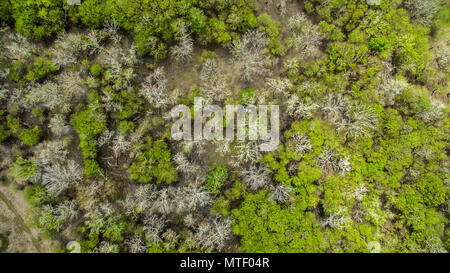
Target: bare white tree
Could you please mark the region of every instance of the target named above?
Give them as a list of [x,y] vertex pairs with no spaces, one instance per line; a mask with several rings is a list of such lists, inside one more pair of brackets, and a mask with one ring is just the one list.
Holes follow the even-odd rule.
[[328,226],[332,228],[341,229],[345,227],[348,223],[350,220],[349,216],[347,214],[347,209],[343,207],[339,207],[335,212],[331,213],[328,217],[321,221],[320,226],[324,227]]
[[125,239],[125,243],[128,247],[128,250],[132,253],[144,253],[147,251],[147,247],[145,241],[141,236],[136,235],[132,237],[126,240]]
[[249,169],[241,172],[241,174],[243,178],[243,180],[246,184],[251,190],[256,191],[265,187],[269,185],[271,180],[269,174],[268,170],[266,169],[264,165],[256,166],[258,165],[251,165]]
[[63,162],[67,160],[68,155],[67,146],[68,148],[68,143],[64,141],[60,140],[56,140],[43,143],[39,144],[36,150],[37,160],[40,166],[46,166],[56,162]]
[[421,112],[418,115],[425,123],[432,124],[440,120],[444,117],[444,111],[446,107],[444,103],[439,100],[435,99],[431,99],[431,105],[428,109]]
[[269,59],[264,53],[265,50],[268,43],[268,41],[265,35],[257,30],[248,30],[242,37],[240,41],[233,42],[233,45],[231,50],[233,55],[233,61],[234,65],[237,69],[241,71],[242,75],[242,80],[249,82],[254,81],[256,76],[264,76],[269,74],[270,70],[265,67],[266,63]]
[[235,160],[231,163],[236,166],[237,166],[241,164],[250,162],[251,163],[258,161],[258,160],[261,156],[261,154],[258,145],[255,141],[249,141],[247,142],[242,142],[235,146],[233,158]]
[[194,48],[193,40],[187,31],[186,27],[182,27],[175,39],[177,42],[177,44],[171,47],[170,52],[173,58],[179,63],[184,63],[190,60],[192,57],[193,52]]
[[53,196],[58,196],[67,189],[70,183],[78,183],[82,179],[83,175],[83,171],[79,165],[73,160],[69,160],[66,165],[56,164],[48,166],[44,169],[44,173],[42,177],[42,184],[46,186],[48,193]]
[[214,101],[221,101],[225,99],[230,93],[227,81],[222,70],[219,65],[218,61],[209,57],[202,65],[200,74],[200,78],[202,90],[203,95],[208,98]]
[[179,152],[174,156],[174,160],[177,170],[187,175],[192,175],[196,174],[199,170],[199,166],[193,164],[188,160],[183,152]]
[[102,132],[97,140],[97,145],[100,147],[105,146],[103,145],[109,144],[114,136],[114,131],[109,131],[111,130],[107,129],[106,130]]
[[211,251],[218,250],[218,251],[222,250],[225,245],[226,241],[231,237],[231,222],[229,219],[223,220],[216,218],[212,222],[206,221],[201,222],[195,235],[196,240],[203,249]]
[[287,104],[287,113],[291,116],[298,118],[307,119],[311,118],[315,110],[319,108],[319,105],[313,102],[312,101],[309,97],[307,97],[303,100],[299,98],[296,94],[292,94],[294,95],[291,95],[286,104]]
[[167,88],[167,81],[164,70],[164,67],[158,67],[155,71],[145,78],[143,85],[139,92],[143,97],[147,99],[149,103],[150,103],[156,107],[163,107],[169,103],[168,99],[168,95],[166,94]]
[[301,134],[297,133],[298,134],[293,135],[289,143],[293,146],[293,150],[298,154],[301,156],[307,152],[312,149],[312,147],[309,136],[305,134]]
[[277,78],[275,79],[269,78],[267,79],[266,80],[266,84],[275,94],[279,95],[288,96],[289,92],[292,90],[293,86],[289,79],[285,78]]
[[13,60],[26,59],[30,57],[37,52],[37,48],[35,44],[29,42],[26,37],[19,33],[12,31],[8,35],[7,43],[5,45],[6,50],[5,54],[8,58]]
[[111,20],[106,22],[105,25],[104,31],[107,33],[109,38],[113,43],[115,45],[119,44],[122,38],[122,34],[121,36],[119,32],[120,28],[118,23],[114,18]]
[[167,220],[164,216],[160,216],[153,214],[149,214],[144,220],[144,232],[147,240],[152,243],[157,243],[161,241],[162,240],[160,236],[167,224]]
[[60,113],[66,113],[70,112],[71,106],[71,102],[73,94],[67,92],[56,83],[52,82],[48,82],[42,85],[37,85],[33,86],[31,91],[26,95],[25,100],[31,107],[40,103],[41,103],[46,107],[53,112]]
[[317,56],[323,38],[318,26],[309,21],[303,13],[298,14],[293,16],[289,19],[288,25],[292,33],[292,35],[288,42],[291,46],[300,51],[300,55],[305,58]]
[[403,4],[409,11],[413,19],[424,25],[429,26],[431,25],[435,17],[439,11],[440,1],[438,0],[404,0]]
[[57,137],[62,137],[60,136],[66,135],[70,132],[71,128],[69,124],[66,120],[64,116],[60,114],[57,114],[51,118],[48,126],[53,134]]
[[115,157],[117,158],[122,154],[129,150],[130,146],[131,146],[131,142],[126,139],[128,138],[124,135],[119,133],[113,139],[111,148],[113,152]]
[[277,184],[276,186],[271,188],[271,198],[280,204],[286,204],[284,203],[292,202],[294,199],[292,195],[293,191],[292,188],[283,184]]
[[[178,189],[178,193],[177,196],[183,197],[182,202],[178,202],[181,204],[182,203],[186,203],[186,212],[189,211],[195,211],[206,206],[211,204],[212,203],[208,190],[204,187],[196,187],[195,185],[191,184],[188,186],[186,186]],[[178,203],[177,201],[177,205],[179,205]]]
[[76,63],[78,59],[81,55],[84,48],[84,42],[81,34],[77,33],[68,33],[64,32],[61,34],[59,34],[57,39],[55,42],[52,52],[52,62],[59,66],[63,66],[70,65]]
[[116,244],[111,243],[107,241],[102,241],[93,251],[92,249],[92,253],[119,253],[120,250],[118,245]]
[[398,79],[395,79],[389,78],[381,84],[379,90],[384,99],[385,105],[390,106],[394,105],[395,102],[395,98],[403,92],[408,86],[408,84],[406,80],[402,78]]
[[338,126],[338,130],[345,132],[346,136],[352,139],[357,139],[361,137],[367,136],[377,127],[378,123],[378,117],[376,113],[372,109],[372,108],[366,105],[357,105],[345,113],[345,118]]
[[336,124],[344,118],[344,113],[348,110],[351,105],[351,101],[345,97],[339,94],[335,95],[333,94],[329,94],[326,99],[326,100],[321,109],[324,114],[325,118],[330,121],[334,124]]

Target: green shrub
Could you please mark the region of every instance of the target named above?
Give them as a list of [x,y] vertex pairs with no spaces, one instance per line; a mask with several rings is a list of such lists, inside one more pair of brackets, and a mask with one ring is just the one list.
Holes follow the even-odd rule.
[[164,183],[170,184],[178,180],[178,175],[176,170],[172,164],[171,154],[165,142],[161,140],[154,141],[148,136],[146,142],[136,157],[135,161],[132,164],[129,169],[130,179],[145,183],[149,182],[155,178],[157,184]]
[[28,37],[37,39],[50,37],[54,34],[59,33],[63,31],[66,23],[64,10],[63,9],[63,0],[54,0],[50,1],[46,0],[36,0],[32,1],[26,0],[10,0],[12,5],[12,17],[15,21],[16,30]]
[[91,75],[95,77],[99,77],[103,72],[103,66],[100,64],[95,64],[91,66],[90,71]]
[[29,82],[35,82],[44,79],[47,75],[58,71],[59,69],[58,67],[52,64],[51,60],[39,57],[36,57],[32,65],[28,70],[28,72],[25,76],[24,79]]
[[222,166],[216,166],[211,168],[210,168],[206,185],[206,187],[213,195],[217,195],[220,194],[221,189],[225,182],[227,181],[228,177],[228,169]]
[[9,130],[8,130],[4,124],[0,124],[0,143],[6,141],[8,139],[11,134]]
[[22,140],[25,145],[29,146],[33,146],[37,144],[40,140],[42,136],[42,133],[39,127],[37,126],[33,127],[35,128],[29,129],[25,129],[21,130],[18,137]]
[[33,207],[37,207],[45,203],[53,201],[54,198],[50,197],[47,192],[45,186],[41,185],[29,185],[25,187],[24,192],[24,196],[25,200],[29,205]]
[[34,174],[36,170],[37,166],[29,160],[23,158],[19,156],[13,166],[11,170],[11,175],[14,177],[20,178],[26,181],[30,179]]

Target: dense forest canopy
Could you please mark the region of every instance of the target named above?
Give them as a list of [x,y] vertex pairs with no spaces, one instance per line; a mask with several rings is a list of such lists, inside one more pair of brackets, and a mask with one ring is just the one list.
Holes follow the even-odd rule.
[[[7,207],[2,200],[7,188],[20,193],[26,202],[25,225],[41,231],[33,251],[68,251],[64,245],[70,241],[80,242],[82,252],[447,252],[450,248],[449,150],[450,4],[444,0],[388,0],[374,1],[352,0],[81,0],[79,5],[67,0],[1,0],[0,5],[0,184],[0,251],[25,251],[20,245],[21,236],[8,219]],[[174,141],[171,135],[170,109],[181,103],[193,109],[196,96],[220,106],[233,104],[280,105],[281,142],[276,152],[259,151],[259,141]]]

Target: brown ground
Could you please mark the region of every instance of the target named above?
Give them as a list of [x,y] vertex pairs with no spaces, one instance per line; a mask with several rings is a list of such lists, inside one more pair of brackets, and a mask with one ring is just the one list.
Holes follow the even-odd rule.
[[[25,201],[23,195],[23,190],[19,190],[13,183],[8,183],[1,181],[0,184],[0,233],[1,239],[0,252],[25,253],[48,252],[52,252],[52,242],[48,240],[42,240],[39,229],[33,227],[29,227],[26,222],[26,217],[29,206]],[[5,238],[7,242],[7,246],[5,246]]]

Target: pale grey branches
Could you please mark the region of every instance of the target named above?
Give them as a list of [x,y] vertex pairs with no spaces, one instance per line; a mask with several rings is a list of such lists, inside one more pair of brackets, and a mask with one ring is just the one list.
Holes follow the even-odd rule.
[[250,82],[254,81],[256,76],[264,76],[269,74],[270,70],[265,67],[266,63],[269,59],[265,54],[265,49],[268,43],[268,41],[265,35],[257,30],[248,30],[242,37],[240,41],[233,42],[233,45],[231,50],[233,55],[233,63],[236,68],[240,70],[242,74],[241,79],[245,81]]

